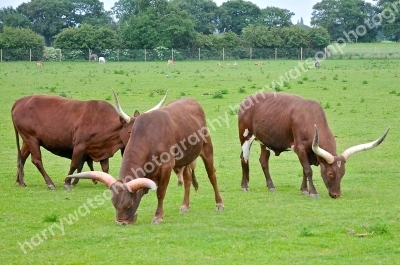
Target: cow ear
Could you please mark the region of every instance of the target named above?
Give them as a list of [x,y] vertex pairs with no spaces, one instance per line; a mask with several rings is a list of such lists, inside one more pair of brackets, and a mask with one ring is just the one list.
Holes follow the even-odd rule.
[[134,114],[134,116],[135,118],[139,116],[141,114],[136,110]]

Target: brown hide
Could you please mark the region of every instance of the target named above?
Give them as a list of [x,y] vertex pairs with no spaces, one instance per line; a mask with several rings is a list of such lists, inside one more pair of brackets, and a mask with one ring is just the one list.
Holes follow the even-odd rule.
[[[242,181],[241,186],[244,191],[248,190],[249,175],[248,152],[244,151],[250,149],[252,135],[261,145],[260,161],[266,180],[267,187],[272,191],[276,190],[269,172],[268,162],[271,150],[277,155],[292,148],[297,155],[303,168],[303,180],[301,186],[302,192],[316,198],[318,195],[313,183],[311,165],[321,165],[321,175],[331,197],[336,198],[341,196],[340,183],[345,171],[346,156],[337,155],[335,139],[329,127],[323,110],[319,103],[313,100],[308,100],[295,95],[280,93],[258,93],[247,98],[241,103],[238,116],[239,136],[242,147],[241,159],[242,169]],[[319,141],[319,147],[331,155],[332,159],[328,161],[313,152],[312,146],[315,133],[318,127]],[[378,140],[372,143],[359,145],[363,148],[354,147],[348,150],[360,151],[369,149],[380,144],[386,136],[387,132]],[[354,152],[348,151],[343,154]]]
[[[147,113],[142,114],[135,119],[131,136],[125,150],[119,174],[119,182],[126,182],[132,179],[144,177],[152,180],[158,185],[157,192],[158,204],[153,223],[160,223],[163,218],[163,203],[172,170],[189,165],[200,155],[203,159],[209,179],[214,189],[217,207],[220,211],[223,207],[223,202],[218,190],[213,159],[213,148],[206,124],[205,115],[201,106],[194,99],[182,99],[170,102],[166,107]],[[140,198],[144,192],[138,196],[126,191],[124,195],[113,197],[113,202],[117,212],[117,223],[132,223],[140,202]],[[184,173],[185,197],[180,211],[186,211],[189,207],[189,190],[191,182],[191,176],[189,167],[185,167]]]
[[[71,162],[69,174],[72,174],[86,159],[86,155],[90,156],[90,160],[99,161],[102,163],[102,169],[108,172],[108,158],[112,156],[118,149],[124,148],[129,136],[129,125],[121,121],[119,116],[112,105],[105,101],[92,100],[88,101],[73,100],[57,96],[36,95],[21,98],[16,101],[12,108],[12,119],[16,130],[23,140],[23,144],[21,150],[21,157],[18,161],[19,165],[18,167],[17,180],[21,186],[25,186],[23,170],[24,163],[27,157],[31,154],[33,162],[43,176],[49,188],[54,189],[54,184],[44,169],[41,159],[40,146],[41,146],[55,154],[65,157],[70,158]],[[69,189],[70,183],[70,178],[65,179],[65,187]]]

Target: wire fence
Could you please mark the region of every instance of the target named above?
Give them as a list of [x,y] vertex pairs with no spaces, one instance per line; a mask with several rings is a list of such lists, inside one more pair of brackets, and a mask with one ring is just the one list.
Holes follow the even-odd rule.
[[[31,49],[0,49],[0,62],[11,61],[89,61],[93,58],[105,57],[107,61],[115,61],[119,62],[130,61],[165,61],[171,59],[175,61],[194,60],[238,60],[242,59],[259,60],[279,60],[283,59],[300,60],[304,60],[308,58],[315,59],[352,59],[375,58],[400,58],[400,49],[396,44],[393,49],[372,47],[362,49],[349,45],[345,47],[333,44],[325,48],[320,49],[306,48],[242,48],[202,49],[198,48],[190,49],[169,49],[165,48],[151,49],[103,49],[99,50],[81,49],[62,49],[46,48],[45,50]],[[95,54],[97,56],[90,56]]]

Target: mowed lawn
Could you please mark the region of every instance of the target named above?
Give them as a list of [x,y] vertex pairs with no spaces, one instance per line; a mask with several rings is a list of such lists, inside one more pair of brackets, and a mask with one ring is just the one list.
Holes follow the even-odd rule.
[[[0,176],[0,264],[399,264],[400,248],[400,185],[399,152],[400,60],[365,60],[323,60],[321,69],[309,69],[307,64],[292,60],[265,61],[265,65],[255,66],[256,61],[238,61],[238,66],[229,66],[224,61],[219,68],[216,61],[177,61],[175,66],[167,66],[167,62],[131,62],[98,64],[85,62],[49,62],[41,69],[33,62],[0,62],[0,114],[1,159]],[[20,188],[15,182],[17,150],[10,112],[15,100],[26,95],[38,94],[59,95],[82,100],[106,100],[113,104],[112,89],[118,92],[121,104],[126,113],[143,112],[157,104],[168,89],[168,100],[192,96],[205,108],[214,146],[214,159],[219,187],[226,206],[224,212],[216,212],[213,192],[202,163],[198,161],[196,172],[200,186],[197,195],[192,189],[191,208],[187,214],[178,213],[183,197],[183,188],[177,186],[177,178],[172,174],[164,203],[164,222],[158,225],[150,225],[157,205],[156,192],[150,192],[142,200],[138,210],[138,221],[132,226],[115,226],[115,209],[107,196],[105,184],[82,180],[70,192],[63,189],[64,179],[69,169],[69,160],[42,151],[44,167],[57,186],[57,190],[49,190],[37,169],[28,159],[25,168],[26,188]],[[262,90],[268,91],[275,79],[279,90],[319,101],[323,107],[336,140],[339,154],[350,146],[375,140],[391,125],[390,131],[385,141],[377,148],[353,155],[346,164],[346,174],[341,183],[342,197],[336,200],[330,198],[322,180],[319,167],[313,167],[315,184],[320,196],[317,200],[300,194],[302,169],[294,152],[286,152],[277,157],[271,156],[270,169],[277,191],[273,194],[266,189],[265,180],[258,160],[260,145],[254,142],[250,156],[250,192],[244,193],[241,189],[240,145],[238,137],[236,109],[238,105],[245,97]],[[119,151],[110,161],[110,173],[117,178],[121,161]],[[279,80],[287,74],[290,82],[283,83]],[[100,165],[95,162],[95,168],[100,171]]]

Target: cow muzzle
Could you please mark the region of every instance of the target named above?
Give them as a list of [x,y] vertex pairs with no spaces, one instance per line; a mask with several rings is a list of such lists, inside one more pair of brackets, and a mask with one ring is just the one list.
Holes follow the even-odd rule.
[[339,193],[335,192],[329,192],[329,195],[330,197],[335,199],[340,197],[341,195],[339,191]]
[[138,215],[136,212],[133,216],[132,220],[119,220],[117,219],[116,221],[116,225],[125,225],[134,224],[136,222]]

